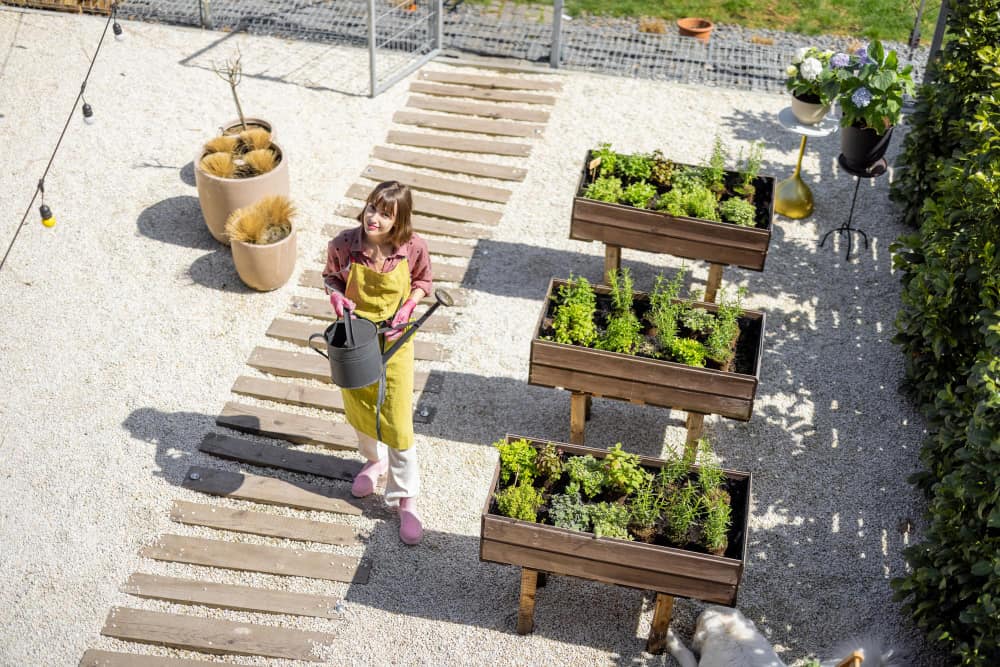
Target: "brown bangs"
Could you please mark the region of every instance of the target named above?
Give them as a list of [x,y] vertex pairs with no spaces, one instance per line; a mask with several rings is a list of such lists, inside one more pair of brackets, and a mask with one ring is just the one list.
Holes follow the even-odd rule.
[[[389,233],[388,239],[396,248],[410,240],[413,232],[411,223],[412,197],[409,187],[397,181],[385,181],[376,186],[368,196],[366,204],[374,205],[377,211],[384,215],[395,215],[395,220],[392,228]],[[364,219],[364,209],[356,218],[363,223]]]

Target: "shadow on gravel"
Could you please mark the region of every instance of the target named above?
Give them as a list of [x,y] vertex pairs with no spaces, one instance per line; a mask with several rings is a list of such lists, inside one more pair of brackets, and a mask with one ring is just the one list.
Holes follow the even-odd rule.
[[242,281],[236,271],[229,248],[216,243],[218,249],[199,258],[193,262],[187,271],[188,275],[193,282],[203,287],[238,294],[257,294],[258,292],[246,286]]
[[152,205],[142,211],[137,220],[137,230],[144,236],[162,242],[200,250],[215,250],[221,246],[211,235],[205,223],[197,197],[183,195],[168,198]]
[[192,187],[196,187],[197,184],[195,176],[194,164],[192,160],[182,167],[179,173],[180,180],[185,184]]

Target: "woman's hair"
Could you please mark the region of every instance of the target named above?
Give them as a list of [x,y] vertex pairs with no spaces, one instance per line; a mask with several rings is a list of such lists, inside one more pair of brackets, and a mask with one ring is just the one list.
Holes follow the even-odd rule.
[[[395,216],[394,224],[388,235],[388,241],[397,247],[409,241],[413,233],[411,220],[412,202],[412,195],[409,187],[397,181],[385,181],[376,186],[368,196],[365,205],[373,205],[377,211],[386,216]],[[356,216],[359,222],[364,223],[364,209]]]

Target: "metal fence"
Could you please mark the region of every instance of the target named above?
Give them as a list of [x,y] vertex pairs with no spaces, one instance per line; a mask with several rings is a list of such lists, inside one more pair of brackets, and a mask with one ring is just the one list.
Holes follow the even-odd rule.
[[443,36],[442,0],[427,1],[405,0],[368,0],[368,43],[370,67],[370,95],[374,97],[441,52]]

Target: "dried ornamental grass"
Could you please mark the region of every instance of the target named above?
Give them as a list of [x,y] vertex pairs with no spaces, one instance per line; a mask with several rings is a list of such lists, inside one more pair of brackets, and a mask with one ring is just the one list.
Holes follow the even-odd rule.
[[266,149],[270,147],[271,143],[271,136],[268,131],[260,128],[254,128],[239,133],[239,141],[244,150],[248,151]]
[[641,17],[639,23],[639,32],[645,33],[662,34],[666,33],[666,23],[663,18],[655,17]]
[[203,171],[211,175],[221,178],[234,178],[236,171],[236,166],[230,153],[226,152],[213,152],[203,157],[200,164]]
[[249,151],[242,158],[245,164],[247,176],[253,176],[266,173],[274,169],[278,161],[276,153],[268,148]]
[[291,219],[295,216],[296,212],[290,200],[282,195],[276,195],[263,198],[254,204],[234,211],[227,220],[226,232],[231,240],[257,245],[266,245],[278,242],[290,234],[292,227]]
[[222,136],[211,139],[204,146],[204,151],[211,153],[219,152],[232,153],[239,143],[239,139],[234,136]]

